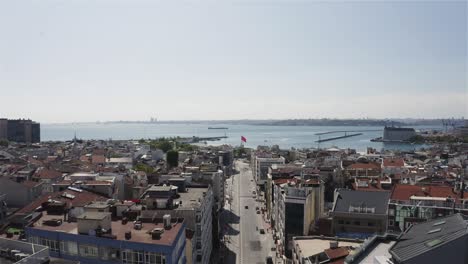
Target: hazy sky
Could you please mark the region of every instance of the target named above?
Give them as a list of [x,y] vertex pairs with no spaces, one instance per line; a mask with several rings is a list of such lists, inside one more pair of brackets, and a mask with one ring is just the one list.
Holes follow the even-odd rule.
[[26,117],[42,122],[61,122],[111,120],[145,120],[153,116],[161,120],[295,118],[339,117],[344,118],[375,117],[468,117],[467,64],[467,2],[415,2],[261,1],[134,1],[98,0],[28,1],[0,0],[0,117]]

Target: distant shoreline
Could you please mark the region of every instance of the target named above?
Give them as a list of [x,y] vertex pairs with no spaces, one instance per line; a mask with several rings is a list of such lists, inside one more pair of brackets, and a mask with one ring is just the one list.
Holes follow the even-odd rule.
[[275,126],[378,126],[382,127],[386,125],[391,125],[403,127],[418,126],[429,126],[433,125],[438,126],[442,125],[442,119],[359,119],[302,119],[262,120],[249,120],[245,119],[243,120],[195,120],[153,121],[128,121],[124,120],[118,121],[107,121],[85,122],[47,123],[42,123],[45,125],[87,125],[104,124],[102,125],[111,124],[147,124],[151,125],[164,124],[201,124],[212,125],[216,124],[231,125],[252,125]]

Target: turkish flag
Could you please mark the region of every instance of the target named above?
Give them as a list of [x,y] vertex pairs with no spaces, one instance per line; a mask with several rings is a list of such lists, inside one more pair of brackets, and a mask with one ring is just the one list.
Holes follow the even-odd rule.
[[247,139],[243,136],[241,136],[241,141],[243,142],[247,142]]

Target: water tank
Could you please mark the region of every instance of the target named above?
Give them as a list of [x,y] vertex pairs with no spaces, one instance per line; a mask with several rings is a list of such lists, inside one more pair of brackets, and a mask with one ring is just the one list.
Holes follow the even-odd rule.
[[166,229],[170,229],[171,227],[171,216],[170,214],[166,214],[163,216],[163,220],[164,228]]

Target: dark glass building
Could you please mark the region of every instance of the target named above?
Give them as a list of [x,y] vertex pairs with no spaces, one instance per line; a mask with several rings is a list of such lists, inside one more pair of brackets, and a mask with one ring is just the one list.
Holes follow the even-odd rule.
[[32,121],[28,119],[15,119],[17,120],[0,119],[0,139],[5,139],[9,141],[16,142],[31,143],[35,143],[40,142],[40,124]]

